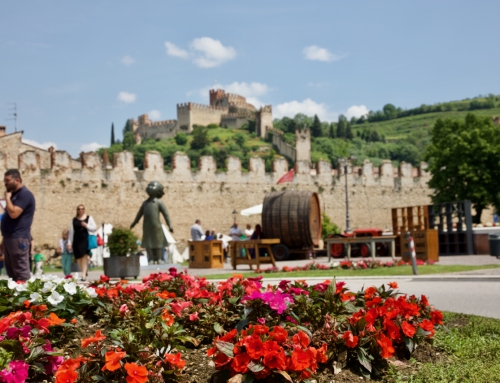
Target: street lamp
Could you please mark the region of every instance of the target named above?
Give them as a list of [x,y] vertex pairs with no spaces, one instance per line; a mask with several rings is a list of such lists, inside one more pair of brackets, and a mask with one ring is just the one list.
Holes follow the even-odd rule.
[[353,155],[348,156],[350,157],[344,158],[339,158],[338,162],[343,162],[344,171],[345,179],[345,185],[346,207],[346,228],[345,232],[348,233],[351,231],[350,222],[349,208],[348,191],[348,178],[347,180],[348,165],[350,161],[356,160],[356,157]]
[[232,213],[234,220],[233,224],[236,223],[236,219],[238,212],[235,210],[234,209]]

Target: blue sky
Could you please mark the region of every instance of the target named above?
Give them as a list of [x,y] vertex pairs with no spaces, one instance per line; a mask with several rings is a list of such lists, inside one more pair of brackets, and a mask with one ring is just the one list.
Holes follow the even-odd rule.
[[176,119],[176,103],[187,102],[208,103],[208,88],[222,88],[241,94],[257,105],[272,104],[274,116],[294,115],[299,112],[319,115],[322,120],[335,121],[339,114],[359,115],[369,110],[377,110],[389,102],[404,108],[492,93],[500,95],[500,50],[498,46],[500,2],[495,1],[230,1],[44,1],[0,2],[0,125],[7,125],[7,132],[14,132],[14,121],[8,121],[10,102],[16,102],[19,116],[18,125],[26,140],[47,146],[51,144],[76,156],[81,151],[109,144],[111,122],[119,139],[126,119],[146,113],[158,120]]

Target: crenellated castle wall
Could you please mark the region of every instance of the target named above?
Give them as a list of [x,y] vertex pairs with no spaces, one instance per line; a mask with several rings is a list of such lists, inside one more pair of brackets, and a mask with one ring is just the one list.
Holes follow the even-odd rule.
[[[36,195],[37,207],[33,228],[33,236],[38,243],[55,245],[63,229],[69,226],[77,205],[83,203],[99,225],[107,221],[114,225],[129,226],[146,196],[145,189],[149,182],[155,180],[161,182],[165,187],[164,201],[168,209],[175,231],[174,235],[177,240],[189,239],[189,228],[197,218],[201,219],[202,227],[228,233],[233,220],[231,213],[262,203],[265,194],[272,191],[289,189],[314,191],[319,193],[322,208],[338,225],[343,226],[345,219],[345,187],[342,169],[332,169],[330,162],[319,161],[315,169],[311,169],[307,161],[297,162],[295,168],[296,174],[292,183],[277,185],[277,181],[289,170],[287,162],[284,158],[274,160],[272,173],[266,173],[264,160],[258,157],[250,158],[248,171],[242,171],[241,161],[235,157],[228,157],[227,172],[218,171],[214,158],[208,156],[200,157],[197,168],[192,169],[190,159],[184,153],[177,153],[173,158],[171,171],[164,171],[162,155],[156,152],[146,152],[143,171],[138,171],[134,168],[133,155],[129,152],[115,153],[109,167],[104,166],[101,157],[95,153],[82,153],[79,161],[80,167],[73,167],[74,162],[66,152],[58,151],[54,152],[48,167],[43,167],[39,153],[33,150],[28,150],[15,157],[25,185]],[[398,169],[394,169],[391,162],[384,162],[378,169],[366,160],[361,167],[349,169],[348,178],[351,221],[354,228],[376,226],[384,229],[391,226],[390,208],[413,205],[429,204],[431,191],[426,184],[429,178],[424,164],[416,170],[409,164],[402,163]],[[5,153],[0,152],[0,171],[6,171],[8,162]],[[240,217],[239,224],[257,224],[260,218],[248,218]],[[141,235],[140,224],[136,230]]]

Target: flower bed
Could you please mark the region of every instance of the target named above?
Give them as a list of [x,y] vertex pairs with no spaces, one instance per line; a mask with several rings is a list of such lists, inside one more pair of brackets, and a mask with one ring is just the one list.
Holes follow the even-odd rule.
[[339,368],[349,366],[365,377],[382,375],[388,366],[388,359],[398,356],[409,356],[418,344],[428,342],[434,335],[436,327],[442,324],[442,314],[431,307],[425,297],[406,296],[399,293],[395,282],[357,292],[348,291],[343,282],[329,281],[310,286],[303,282],[282,281],[278,286],[262,286],[262,277],[248,278],[238,275],[216,284],[172,269],[167,273],[152,274],[138,284],[128,284],[124,281],[113,284],[104,276],[89,287],[82,287],[70,279],[47,278],[33,279],[24,284],[0,280],[2,320],[0,318],[0,382],[86,382],[97,381],[139,383],[150,382],[187,382],[185,355],[208,346],[204,357],[215,367],[210,373],[218,375],[219,381],[240,382],[266,381],[312,382],[317,374],[335,361]]
[[[257,273],[266,273],[289,272],[319,270],[337,270],[341,269],[346,270],[358,270],[378,268],[384,268],[402,266],[411,266],[411,262],[407,262],[403,260],[400,260],[396,262],[390,261],[386,262],[382,262],[378,260],[365,260],[353,261],[343,260],[345,261],[334,262],[330,264],[320,264],[312,262],[303,266],[297,266],[293,267],[287,266],[283,266],[281,269],[274,267],[263,269],[258,269],[254,271]],[[436,264],[433,260],[424,261],[416,259],[417,266]]]

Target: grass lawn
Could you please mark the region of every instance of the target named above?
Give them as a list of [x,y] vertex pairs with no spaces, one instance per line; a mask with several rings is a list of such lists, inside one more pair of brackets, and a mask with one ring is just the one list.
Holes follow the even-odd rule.
[[[258,274],[253,272],[244,274],[247,276],[256,276],[261,275],[265,278],[280,278],[303,277],[321,277],[330,278],[334,276],[339,277],[361,276],[365,277],[376,276],[398,276],[413,275],[411,266],[396,266],[396,267],[359,270],[344,270],[340,269],[330,270],[315,270],[291,272],[264,273]],[[427,275],[468,271],[496,268],[500,268],[500,265],[487,265],[479,266],[457,265],[427,265],[423,266],[418,266],[418,271],[419,275]],[[241,273],[242,270],[235,270],[234,272],[221,274],[210,275],[204,276],[208,279],[226,279],[231,277],[235,274]]]
[[[46,274],[55,273],[59,272],[62,273],[62,268],[60,268],[44,266],[43,268],[43,272]],[[102,266],[98,266],[91,269],[88,270],[90,271],[103,271],[103,267]]]
[[418,372],[410,375],[401,370],[393,369],[385,381],[418,383],[431,382],[468,382],[481,383],[500,382],[500,320],[475,316],[444,312],[444,320],[446,329],[437,330],[433,345],[438,353],[443,354],[443,360],[435,363],[427,363],[417,366]]

